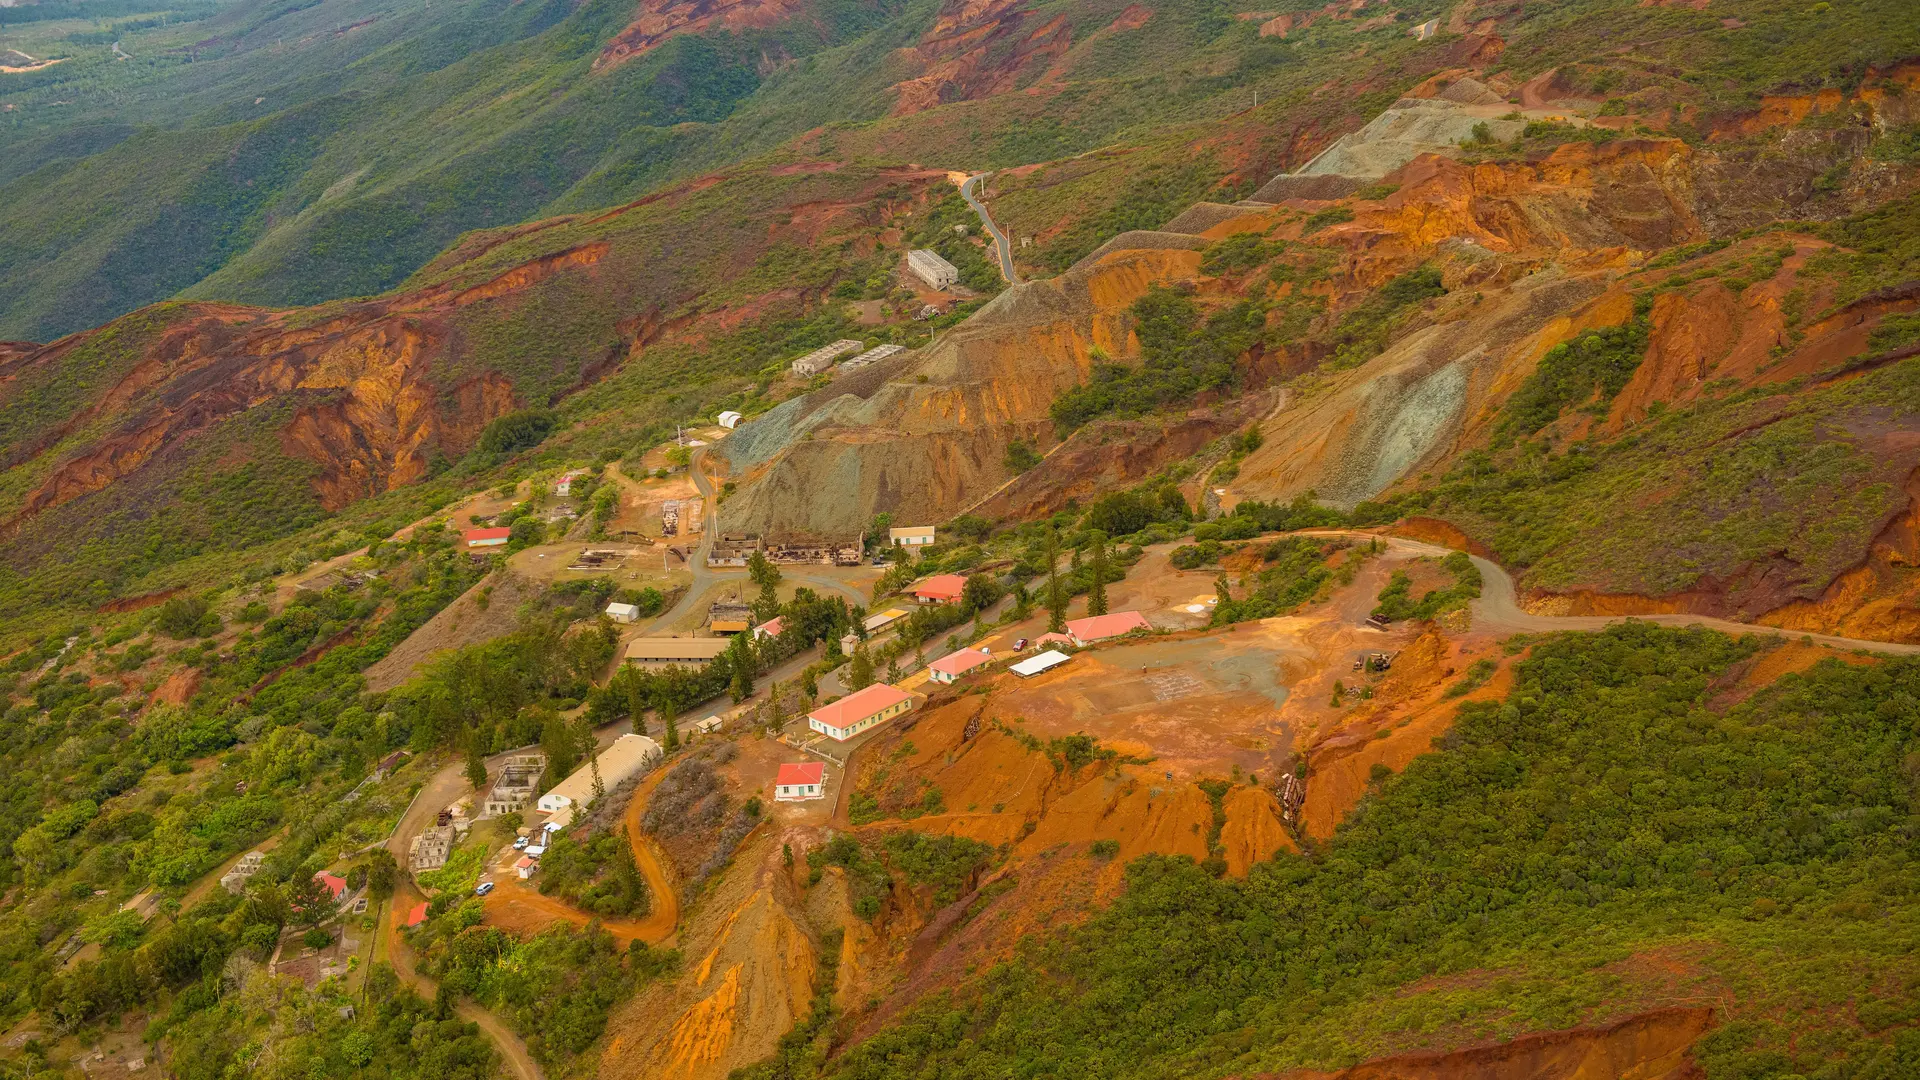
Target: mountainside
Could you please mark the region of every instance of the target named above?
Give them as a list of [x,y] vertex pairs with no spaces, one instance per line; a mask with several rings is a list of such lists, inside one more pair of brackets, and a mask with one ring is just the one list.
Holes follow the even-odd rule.
[[[783,348],[811,347],[857,327],[810,311],[838,282],[869,275],[893,216],[926,204],[944,172],[852,167],[712,175],[631,206],[468,239],[390,297],[287,313],[190,301],[153,308],[48,347],[13,352],[0,370],[7,549],[1,590],[27,604],[67,599],[99,603],[123,593],[156,592],[180,579],[177,560],[233,551],[295,533],[333,512],[390,491],[398,501],[356,509],[363,520],[448,498],[444,490],[404,491],[468,456],[488,424],[518,410],[543,410],[596,383],[590,405],[575,400],[573,416],[587,423],[578,452],[628,451],[639,428],[661,422],[664,397],[698,409],[737,391]],[[81,554],[67,546],[76,533],[89,539]]]

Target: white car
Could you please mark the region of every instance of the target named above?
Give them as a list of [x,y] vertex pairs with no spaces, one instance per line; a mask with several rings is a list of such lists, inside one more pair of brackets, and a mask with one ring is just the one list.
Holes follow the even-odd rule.
[[493,891],[495,884],[491,881],[482,881],[475,887],[475,896],[484,896]]
[[512,845],[514,850],[525,850],[529,845],[529,838],[525,837],[518,837]]

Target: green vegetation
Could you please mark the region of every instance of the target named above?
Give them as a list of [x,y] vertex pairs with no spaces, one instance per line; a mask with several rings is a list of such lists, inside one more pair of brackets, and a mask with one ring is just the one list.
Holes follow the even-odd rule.
[[1481,574],[1465,553],[1456,551],[1440,560],[1440,566],[1454,577],[1454,585],[1428,591],[1417,601],[1411,597],[1411,578],[1405,570],[1396,570],[1378,596],[1373,615],[1392,620],[1428,620],[1450,611],[1460,609],[1479,596],[1482,583]]
[[1498,663],[1490,658],[1483,658],[1473,662],[1461,677],[1447,687],[1444,693],[1447,698],[1462,697],[1485,685],[1496,671]]
[[927,889],[935,907],[954,903],[995,856],[995,848],[961,836],[932,836],[910,831],[895,831],[867,843],[849,834],[841,834],[807,854],[810,881],[817,884],[829,866],[844,870],[852,893],[854,914],[871,920],[881,913],[896,874],[907,887]]
[[471,926],[425,944],[436,975],[448,992],[471,997],[507,1020],[524,1037],[530,1052],[548,1068],[564,1067],[589,1049],[604,1031],[609,1013],[640,987],[672,970],[680,960],[677,952],[655,952],[636,939],[623,953],[611,935],[594,923],[581,930],[561,922],[523,941],[493,927]]
[[455,1018],[448,1006],[424,1000],[402,984],[384,963],[368,973],[365,992],[350,992],[334,979],[309,992],[290,980],[272,978],[251,962],[225,974],[216,968],[182,990],[170,1012],[156,1020],[148,1035],[167,1037],[169,1071],[185,1080],[216,1080],[236,1070],[250,1071],[263,1044],[271,1043],[277,1076],[363,1075],[412,1080],[487,1080],[498,1066],[491,1044],[475,1025]]
[[1332,553],[1347,546],[1346,542],[1302,537],[1283,537],[1270,542],[1263,552],[1264,566],[1247,582],[1243,580],[1244,594],[1236,598],[1225,588],[1212,614],[1213,625],[1219,626],[1287,614],[1315,598],[1334,576],[1326,561]]
[[1308,236],[1327,227],[1352,221],[1354,217],[1352,210],[1344,206],[1333,206],[1313,213],[1304,220],[1302,227],[1302,237]]
[[1110,363],[1097,363],[1088,382],[1062,393],[1051,406],[1052,417],[1062,430],[1072,430],[1101,415],[1138,416],[1178,403],[1189,403],[1196,394],[1230,391],[1236,384],[1234,360],[1259,339],[1263,326],[1263,309],[1251,302],[1242,302],[1203,318],[1201,308],[1185,294],[1156,284],[1130,308],[1142,349],[1142,363],[1137,369]]
[[1909,359],[1817,388],[1771,387],[1666,412],[1610,444],[1576,443],[1556,453],[1534,442],[1498,454],[1468,454],[1454,471],[1422,491],[1354,509],[1355,522],[1378,523],[1416,512],[1445,516],[1491,547],[1503,564],[1527,568],[1526,584],[1548,589],[1578,585],[1610,591],[1662,596],[1690,588],[1707,575],[1725,582],[1768,559],[1784,559],[1807,581],[1822,584],[1859,560],[1880,525],[1906,504],[1899,468],[1873,452],[1847,419],[1874,415],[1893,425],[1914,423],[1920,395],[1920,360]]
[[[1476,1039],[1571,1026],[1608,1015],[1608,1002],[1639,987],[1628,958],[1647,950],[1683,948],[1713,984],[1737,986],[1721,1028],[1695,1055],[1711,1077],[1805,1074],[1824,1065],[1854,1076],[1897,1075],[1920,1058],[1894,1017],[1910,1015],[1916,923],[1908,898],[1920,884],[1907,836],[1916,792],[1903,760],[1912,741],[1920,665],[1905,659],[1866,669],[1829,662],[1736,705],[1708,708],[1713,678],[1757,647],[1752,641],[1638,625],[1540,640],[1505,703],[1466,704],[1444,746],[1383,781],[1323,852],[1260,863],[1244,882],[1215,878],[1187,859],[1147,855],[1129,866],[1126,893],[1086,922],[1028,942],[1017,956],[918,1006],[819,1070],[827,1075],[881,1079],[935,1070],[994,1075],[1027,1070],[1120,1077],[1262,1072],[1343,1066],[1416,1038],[1440,1017]],[[1443,977],[1497,971],[1497,980]]]
[[1495,445],[1508,445],[1516,438],[1530,436],[1555,421],[1568,406],[1585,406],[1596,415],[1602,415],[1640,366],[1648,346],[1650,297],[1637,298],[1634,318],[1624,325],[1587,331],[1548,350],[1532,374],[1507,401],[1495,430]]
[[1332,331],[1330,342],[1335,352],[1324,366],[1334,370],[1355,367],[1371,359],[1385,348],[1392,334],[1405,323],[1409,310],[1432,298],[1446,294],[1438,267],[1424,266],[1393,278],[1353,308],[1342,314]]

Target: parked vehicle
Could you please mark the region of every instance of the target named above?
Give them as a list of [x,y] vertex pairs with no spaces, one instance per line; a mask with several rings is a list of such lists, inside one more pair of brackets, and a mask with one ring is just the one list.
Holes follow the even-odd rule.
[[475,896],[484,896],[490,893],[494,889],[495,885],[492,881],[482,881],[475,887]]
[[523,851],[529,846],[529,838],[525,837],[519,837],[514,841],[513,846],[514,850]]
[[1029,640],[1025,638],[1020,638],[1015,641],[1013,648],[1016,652],[1025,650],[1028,646]]

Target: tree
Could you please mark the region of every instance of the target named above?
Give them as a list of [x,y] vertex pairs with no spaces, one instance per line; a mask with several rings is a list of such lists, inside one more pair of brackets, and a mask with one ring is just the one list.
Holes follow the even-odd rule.
[[981,612],[991,607],[999,599],[1001,591],[997,583],[990,574],[971,574],[965,581],[961,601],[963,609],[973,613]]
[[866,688],[874,682],[874,663],[864,643],[856,648],[849,664],[846,681],[849,691],[855,691]]
[[598,744],[594,732],[590,724],[582,718],[580,737],[586,749],[592,780],[593,795],[596,800],[606,792],[597,761]]
[[1096,530],[1089,535],[1092,546],[1091,571],[1091,582],[1087,610],[1089,615],[1107,615],[1108,607],[1106,589],[1107,562],[1106,549],[1107,538],[1104,533]]
[[674,751],[679,747],[680,742],[675,721],[675,712],[663,710],[664,722],[664,748],[668,751]]
[[1003,459],[1003,464],[1010,472],[1023,473],[1041,462],[1041,456],[1030,443],[1023,439],[1014,439],[1008,446]]
[[1222,572],[1216,578],[1216,593],[1219,605],[1224,605],[1232,601],[1227,573]]
[[468,739],[468,750],[465,774],[471,786],[476,790],[483,788],[487,781],[487,769],[481,753],[479,735],[476,733]]
[[375,900],[385,900],[393,894],[397,880],[397,866],[391,853],[386,848],[374,848],[368,855],[366,864],[367,870],[367,888]]
[[777,585],[782,579],[781,571],[766,558],[763,553],[757,550],[751,553],[747,565],[750,580],[757,586],[765,590]]
[[1049,632],[1064,632],[1067,601],[1067,595],[1059,576],[1058,567],[1058,539],[1056,530],[1049,528],[1046,534],[1046,553],[1048,577],[1046,603],[1049,613]]
[[332,893],[319,879],[318,874],[310,875],[297,875],[288,887],[290,906],[297,915],[300,924],[311,927],[316,925],[333,913],[334,899]]
[[753,679],[756,663],[749,633],[735,634],[725,653],[730,671],[729,688],[733,702],[737,704],[746,700],[753,692]]
[[154,625],[157,630],[176,640],[210,636],[219,632],[222,624],[219,617],[204,598],[197,596],[176,596],[166,600],[155,617]]
[[[571,774],[577,766],[579,757],[579,743],[577,734],[567,722],[555,713],[547,716],[541,727],[540,746],[547,759],[546,776],[554,781]],[[642,729],[644,725],[636,722],[636,730]]]
[[777,733],[784,725],[785,719],[781,698],[781,685],[776,681],[770,685],[768,707],[767,712],[769,729]]

